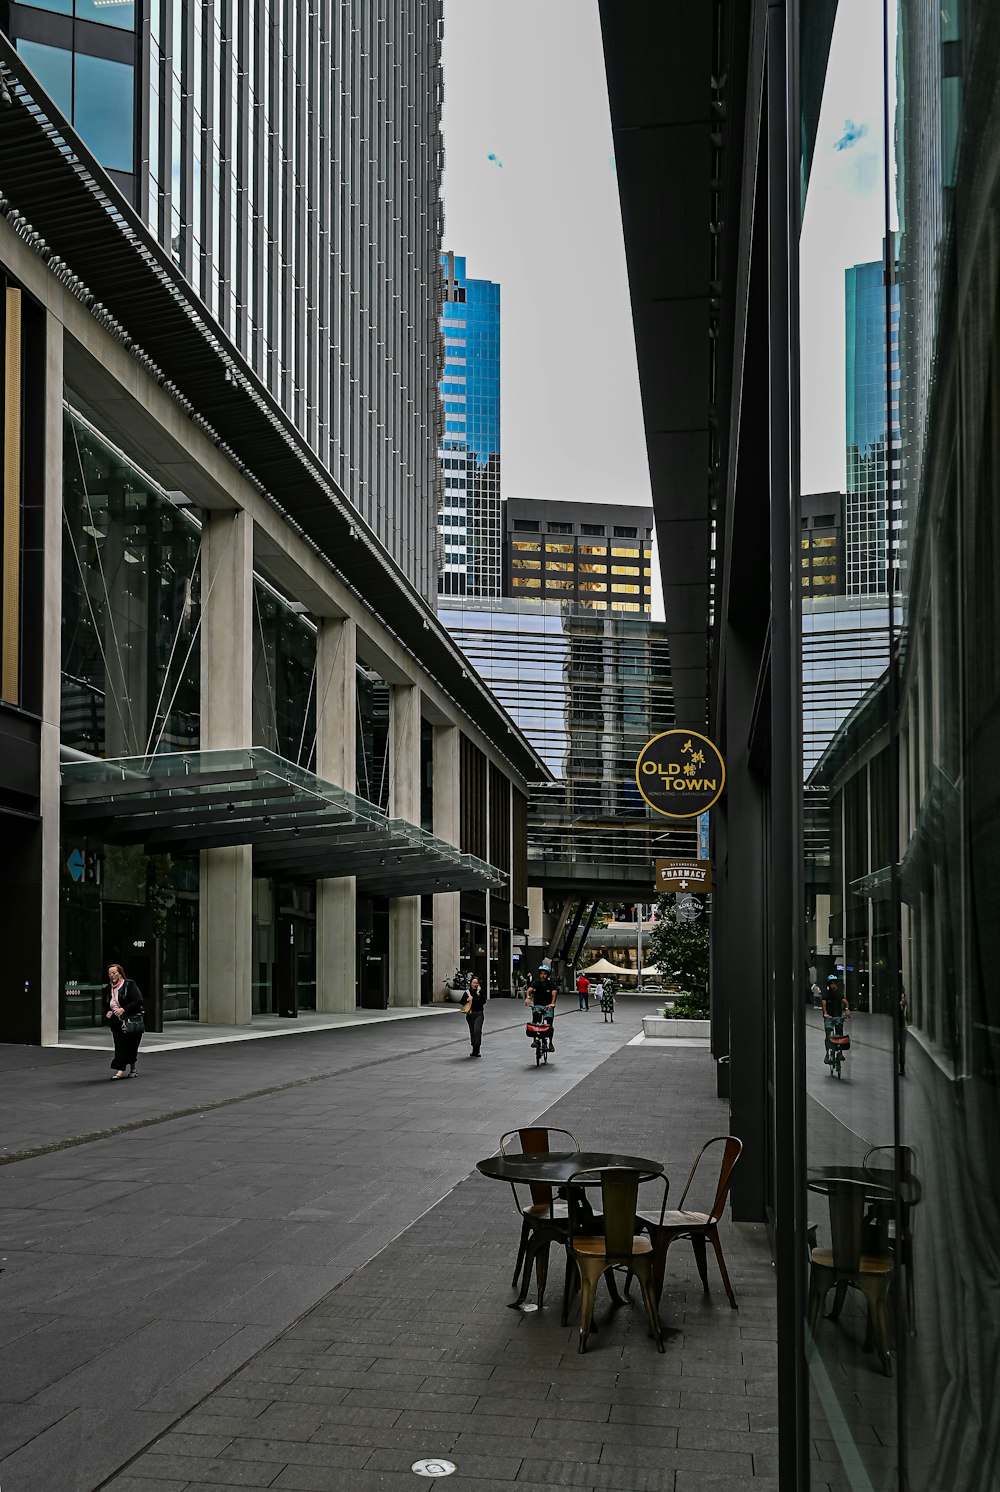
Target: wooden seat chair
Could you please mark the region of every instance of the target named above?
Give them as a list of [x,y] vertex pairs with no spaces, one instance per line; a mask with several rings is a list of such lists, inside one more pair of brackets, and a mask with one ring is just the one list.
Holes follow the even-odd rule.
[[[731,1308],[737,1309],[737,1301],[730,1281],[718,1233],[718,1224],[724,1212],[730,1186],[732,1173],[742,1151],[742,1142],[735,1136],[716,1136],[705,1143],[695,1160],[680,1198],[678,1209],[664,1212],[657,1222],[639,1215],[636,1223],[648,1232],[654,1247],[654,1281],[657,1302],[662,1295],[667,1251],[675,1239],[686,1238],[691,1240],[696,1263],[705,1292],[709,1290],[707,1274],[707,1244],[711,1241]],[[723,1145],[718,1183],[710,1212],[706,1213],[685,1209],[684,1205],[703,1159],[712,1147]]]
[[[866,1230],[865,1215],[866,1199],[871,1201],[871,1184],[848,1179],[834,1178],[827,1182],[831,1229],[831,1249],[813,1248],[810,1252],[810,1270],[808,1316],[810,1331],[815,1340],[828,1291],[836,1287],[835,1305],[828,1318],[837,1321],[848,1288],[856,1288],[864,1295],[868,1308],[867,1348],[874,1344],[884,1375],[891,1376],[892,1370],[889,1355],[889,1298],[894,1272],[894,1260],[889,1256],[863,1254],[862,1249]],[[886,1190],[886,1198],[891,1202],[891,1192]]]
[[[625,1267],[638,1279],[650,1327],[659,1351],[664,1351],[653,1280],[653,1245],[648,1238],[636,1234],[636,1205],[641,1173],[633,1168],[613,1166],[594,1171],[580,1171],[570,1178],[568,1189],[570,1201],[566,1242],[567,1265],[563,1304],[562,1325],[568,1325],[569,1302],[578,1283],[581,1291],[580,1323],[578,1351],[583,1354],[592,1326],[597,1287],[602,1277],[617,1267]],[[603,1234],[583,1234],[577,1231],[576,1222],[584,1210],[574,1205],[573,1189],[583,1192],[583,1177],[592,1181],[596,1175],[600,1178],[603,1214]],[[665,1185],[663,1207],[668,1193]]]
[[[522,1219],[522,1224],[518,1252],[512,1279],[512,1287],[517,1285],[532,1230],[544,1227],[565,1231],[567,1220],[567,1202],[556,1197],[554,1188],[550,1184],[534,1183],[526,1184],[528,1196],[523,1202],[518,1190],[518,1184],[511,1182],[511,1188],[515,1205]],[[499,1141],[499,1153],[503,1156],[514,1154],[541,1154],[560,1149],[579,1151],[580,1146],[572,1132],[563,1128],[527,1127],[506,1132]],[[536,1279],[538,1291],[538,1305],[542,1305],[547,1274],[548,1252],[546,1247],[536,1257]],[[562,1147],[550,1144],[551,1136],[563,1136],[570,1142]],[[511,1142],[516,1139],[519,1149],[511,1149]]]

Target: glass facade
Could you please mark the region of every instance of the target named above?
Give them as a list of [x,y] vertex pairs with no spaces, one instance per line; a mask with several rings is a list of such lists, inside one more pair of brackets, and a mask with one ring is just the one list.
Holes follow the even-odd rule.
[[[1000,10],[982,0],[944,7],[930,0],[889,0],[832,12],[822,0],[801,0],[802,73],[825,81],[814,153],[805,159],[800,262],[802,407],[827,413],[802,425],[802,467],[816,469],[836,446],[840,414],[831,401],[830,345],[818,334],[824,306],[845,295],[848,605],[867,602],[852,625],[847,610],[806,602],[804,641],[842,692],[831,713],[806,669],[806,877],[812,995],[805,1030],[806,1198],[810,1227],[806,1343],[813,1487],[979,1492],[997,1488],[1000,1442],[993,1378],[1000,1340],[996,1306],[1000,1031],[997,997],[1000,739],[998,555],[1000,474],[997,287],[1000,279],[1000,125],[995,102],[1000,63]],[[852,1045],[841,1066],[828,1060],[831,1017],[841,1015]]]
[[445,596],[498,597],[501,593],[500,403],[500,285],[467,277],[465,257],[443,254],[444,296],[441,318],[445,360],[440,388],[445,430],[439,451],[444,488],[438,523],[444,561],[437,588]]
[[439,565],[436,523],[441,487],[438,451],[444,423],[440,400],[442,275],[441,0],[422,0],[418,7],[387,7],[375,0],[309,7],[247,0],[151,0],[136,29],[137,6],[115,0],[54,0],[8,6],[10,35],[36,78],[130,199],[219,324],[408,578],[429,601],[436,594]]
[[533,786],[528,817],[529,864],[534,878],[578,875],[620,880],[649,879],[652,859],[659,853],[693,853],[693,832],[649,825],[648,813],[635,784],[635,761],[645,741],[674,722],[665,625],[644,620],[591,613],[551,601],[529,607],[512,600],[470,602],[441,610],[443,623],[553,773],[556,782]]

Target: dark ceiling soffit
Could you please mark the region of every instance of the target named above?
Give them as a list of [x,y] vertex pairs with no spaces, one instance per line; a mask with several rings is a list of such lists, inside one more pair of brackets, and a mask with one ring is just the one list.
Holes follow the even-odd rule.
[[[485,687],[440,623],[327,472],[135,212],[45,94],[5,36],[0,33],[0,76],[12,101],[0,104],[0,206],[14,229],[109,333],[123,343],[225,455],[324,559],[365,607],[422,665],[525,779],[551,776],[541,759]],[[350,578],[339,568],[338,558],[350,552]],[[421,638],[420,651],[405,640]]]

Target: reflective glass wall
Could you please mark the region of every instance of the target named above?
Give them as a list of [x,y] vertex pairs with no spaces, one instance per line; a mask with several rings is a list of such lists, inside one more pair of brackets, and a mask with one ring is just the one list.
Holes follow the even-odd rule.
[[996,583],[1000,533],[1000,9],[982,0],[943,5],[936,0],[800,0],[800,359],[803,546],[809,540],[817,493],[839,493],[844,517],[844,591],[828,599],[803,581],[803,683],[806,904],[810,973],[805,1050],[809,1287],[806,1339],[813,1487],[983,1492],[1000,1486],[1000,1429],[992,1377],[1000,1343],[998,1284],[1000,1009],[995,973],[1000,947],[1000,589]]

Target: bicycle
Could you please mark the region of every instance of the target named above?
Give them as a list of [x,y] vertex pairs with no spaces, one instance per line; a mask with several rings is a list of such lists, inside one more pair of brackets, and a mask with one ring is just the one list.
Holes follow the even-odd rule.
[[835,1076],[838,1080],[842,1079],[842,1068],[847,1053],[850,1049],[851,1039],[849,1035],[844,1033],[844,1017],[833,1018],[832,1028],[826,1035],[827,1055],[831,1076]]
[[547,1063],[550,1042],[553,1030],[551,1013],[546,1007],[533,1007],[530,1020],[526,1025],[526,1034],[529,1038],[535,1055],[536,1066]]

